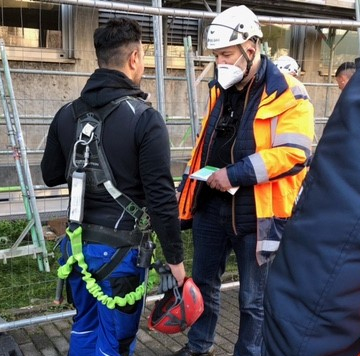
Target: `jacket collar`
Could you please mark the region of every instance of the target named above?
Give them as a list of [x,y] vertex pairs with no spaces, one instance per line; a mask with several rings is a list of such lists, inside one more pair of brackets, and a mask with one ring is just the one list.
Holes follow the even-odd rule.
[[114,100],[124,96],[132,96],[139,97],[143,99],[147,99],[147,94],[145,93],[136,85],[122,72],[114,70],[102,68],[98,68],[89,78],[81,94],[81,98],[87,103],[93,107],[101,107]]

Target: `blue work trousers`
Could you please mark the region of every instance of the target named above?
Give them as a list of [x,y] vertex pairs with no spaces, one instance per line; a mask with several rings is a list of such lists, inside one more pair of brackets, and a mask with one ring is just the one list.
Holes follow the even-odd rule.
[[192,277],[200,289],[204,299],[204,313],[191,328],[188,333],[188,347],[195,352],[207,352],[212,346],[214,342],[216,325],[219,317],[221,277],[225,271],[227,259],[231,251],[234,250],[237,261],[240,285],[239,294],[239,304],[240,316],[238,338],[234,348],[234,356],[260,356],[261,352],[263,316],[263,296],[269,265],[265,264],[260,267],[256,260],[256,232],[240,235],[235,235],[232,229],[232,213],[231,200],[223,200],[219,198],[215,198],[194,215],[193,230],[194,251]]
[[[91,295],[87,288],[77,265],[67,279],[71,292],[72,303],[76,309],[76,314],[73,320],[70,341],[70,347],[68,356],[129,356],[133,355],[136,343],[136,335],[138,330],[143,301],[141,300],[132,305],[110,309]],[[136,267],[138,253],[137,249],[131,249],[116,269],[107,277],[99,283],[104,294],[113,297],[117,295],[122,297],[130,291],[134,291],[137,286],[144,280],[144,270]],[[96,272],[104,263],[109,262],[116,249],[106,245],[88,243],[84,244],[83,251],[89,272]],[[62,250],[67,247],[67,254],[71,254],[71,249],[68,238],[65,238],[62,244]],[[65,258],[59,260],[61,265],[65,262]]]

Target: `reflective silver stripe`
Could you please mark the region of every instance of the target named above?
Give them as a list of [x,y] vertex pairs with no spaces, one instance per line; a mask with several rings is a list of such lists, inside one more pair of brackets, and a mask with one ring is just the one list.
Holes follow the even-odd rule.
[[183,173],[188,175],[190,171],[190,166],[187,165],[184,171],[185,172]]
[[129,100],[126,100],[126,102],[130,108],[133,112],[135,115],[135,107],[131,104]]
[[82,331],[80,332],[72,330],[71,333],[71,334],[75,334],[79,335],[92,333],[96,330],[92,330]]
[[294,205],[298,205],[297,204],[303,191],[303,186],[301,186],[297,196],[295,199]]
[[110,354],[106,353],[100,348],[99,347],[99,351],[100,351],[102,355],[107,356],[112,356]]
[[305,87],[303,86],[295,86],[290,88],[292,92],[295,97],[300,97],[298,96],[305,98],[303,99],[308,99],[309,97],[309,95]]
[[271,145],[273,148],[274,144],[276,137],[276,130],[278,122],[278,117],[276,116],[272,118],[271,121],[270,126],[271,124]]
[[249,156],[248,157],[254,169],[255,175],[256,175],[257,183],[259,183],[269,181],[269,178],[265,163],[264,162],[260,154],[256,153]]
[[280,134],[276,135],[273,146],[275,147],[277,146],[292,145],[296,145],[304,147],[306,149],[310,149],[312,144],[312,140],[308,137],[305,135],[300,134],[296,133],[283,133],[285,134]]
[[257,241],[257,244],[256,251],[261,252],[261,251],[268,252],[273,252],[278,250],[280,243],[280,241],[266,240],[262,240],[264,241]]
[[109,194],[116,200],[118,198],[123,194],[113,185],[113,183],[109,180],[105,182],[104,181],[104,185]]

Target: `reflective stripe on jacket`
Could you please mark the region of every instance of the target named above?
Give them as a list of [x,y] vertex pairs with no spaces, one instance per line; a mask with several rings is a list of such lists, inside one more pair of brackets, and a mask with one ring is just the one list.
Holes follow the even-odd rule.
[[[272,63],[268,65],[269,69],[266,74],[266,84],[257,110],[245,110],[243,115],[253,115],[253,130],[256,146],[256,152],[244,158],[237,157],[242,142],[237,138],[234,144],[232,152],[233,164],[227,166],[228,177],[233,186],[254,186],[257,221],[257,233],[258,241],[257,248],[258,262],[262,265],[278,248],[285,220],[291,216],[293,206],[306,173],[306,165],[311,154],[311,148],[314,132],[314,115],[313,108],[306,90],[302,83],[291,76],[281,76],[272,74]],[[207,151],[211,143],[205,141],[205,137],[212,136],[205,133],[210,126],[209,119],[214,108],[219,100],[220,92],[214,84],[210,89],[209,110],[202,123],[202,128],[187,168],[187,175],[206,165]],[[198,182],[190,179],[186,179],[179,201],[180,216],[181,220],[190,220],[196,209],[196,194]],[[236,234],[236,206],[242,203],[237,201],[236,194],[233,199],[233,227]],[[274,90],[277,86],[278,81],[279,90]]]

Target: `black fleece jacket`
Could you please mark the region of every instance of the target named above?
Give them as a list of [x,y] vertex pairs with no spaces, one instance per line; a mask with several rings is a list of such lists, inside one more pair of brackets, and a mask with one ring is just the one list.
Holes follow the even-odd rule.
[[[183,261],[183,251],[180,233],[180,225],[178,217],[178,208],[173,181],[170,170],[170,150],[168,132],[162,117],[156,110],[150,107],[136,121],[128,105],[123,102],[110,115],[105,121],[103,128],[103,147],[115,178],[118,189],[136,202],[139,206],[148,208],[152,226],[160,241],[167,263],[176,264]],[[66,183],[66,169],[76,137],[76,130],[77,124],[74,118],[71,102],[61,108],[54,117],[49,130],[45,151],[41,164],[43,180],[47,186],[54,186]],[[81,93],[81,97],[86,103],[95,108],[100,108],[115,99],[125,96],[132,96],[144,99],[148,96],[121,72],[105,69],[97,69],[91,76]],[[123,210],[107,192],[96,194],[85,194],[84,222],[111,227],[116,227],[120,230],[131,230],[134,226],[134,219],[127,213],[123,214]]]

